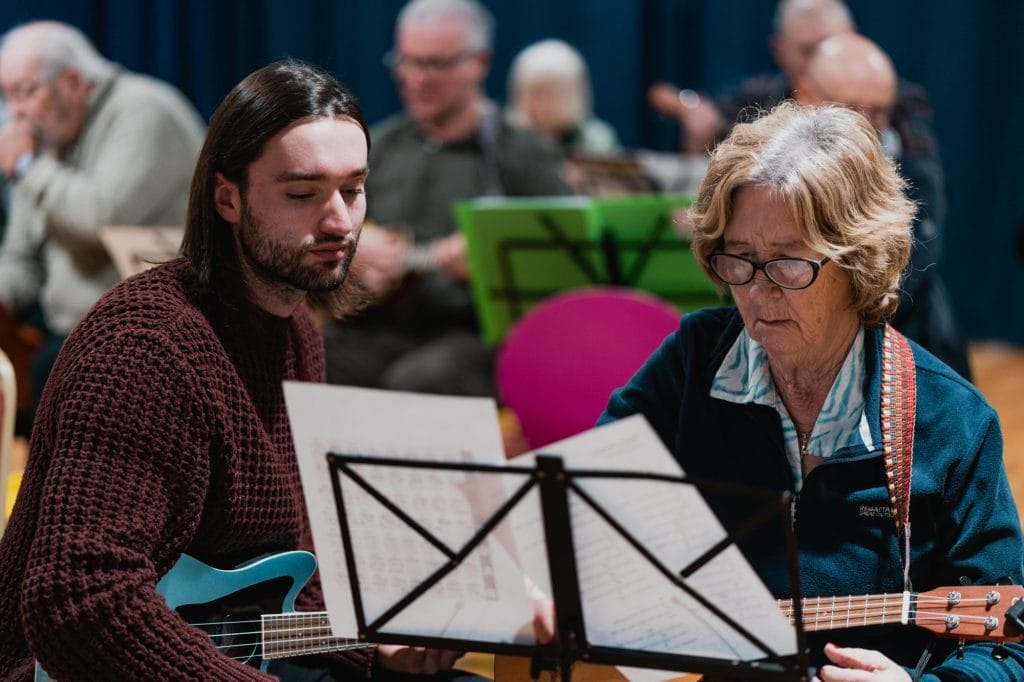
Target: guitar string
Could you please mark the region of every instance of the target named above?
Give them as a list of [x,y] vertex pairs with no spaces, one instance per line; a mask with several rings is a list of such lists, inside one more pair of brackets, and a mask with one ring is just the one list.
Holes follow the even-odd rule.
[[[337,637],[330,633],[329,624],[319,625],[306,625],[297,624],[284,628],[278,627],[271,630],[267,639],[261,638],[267,633],[263,630],[242,632],[206,633],[215,643],[215,647],[222,651],[241,648],[271,650],[278,651],[289,648],[293,644],[307,644],[301,650],[306,654],[366,648],[374,645],[349,638]],[[210,622],[189,625],[202,629],[225,625],[239,625],[261,623],[263,620],[232,621]],[[254,637],[255,639],[227,644],[217,644],[216,639],[239,638]],[[281,614],[271,617],[271,620],[300,620],[303,618]],[[276,637],[272,635],[300,633],[299,637]],[[246,656],[233,658],[245,660],[257,654],[255,652]],[[313,616],[305,619],[312,620],[323,617]],[[315,640],[319,640],[318,644],[309,644]],[[331,639],[330,643],[324,642]]]
[[[374,646],[367,643],[357,643],[341,645],[322,644],[302,647],[293,651],[286,644],[309,642],[305,639],[283,640],[273,640],[267,643],[258,639],[253,641],[228,644],[215,644],[215,648],[219,651],[224,652],[236,660],[247,660],[257,656],[266,659],[276,657],[272,655],[267,657],[267,652],[274,654],[280,654],[281,652],[292,653],[299,651],[303,654],[309,654],[359,649]],[[251,649],[250,653],[240,656],[228,653],[231,649]]]
[[[266,647],[260,652],[260,643],[256,642],[246,645],[234,645],[230,646],[220,645],[214,647],[234,660],[245,662],[257,656],[264,660],[271,660],[276,658],[287,657],[281,654],[298,655],[308,655],[320,653],[327,653],[366,648],[373,645],[364,644],[338,647],[334,646],[314,647],[304,647],[300,650],[294,651],[274,649],[268,653]],[[227,650],[242,646],[253,650],[249,653],[240,655],[234,655]]]
[[[190,626],[195,627],[228,626],[226,625],[242,625],[259,624],[265,621],[261,618],[256,619],[240,620],[212,621],[196,623],[189,623]],[[326,621],[326,618],[322,618],[324,624],[318,627],[329,627]],[[286,620],[279,618],[274,618],[270,620]]]
[[[914,614],[916,622],[924,620],[945,620],[948,616],[953,614],[939,612],[925,612],[919,611]],[[987,620],[988,616],[961,615],[956,613],[961,622],[965,621],[973,623],[983,622]]]
[[[332,640],[343,646],[374,646],[372,644],[349,638],[335,637],[329,634],[319,634],[311,633],[294,637],[278,637],[260,638],[264,633],[255,631],[242,633],[209,633],[209,637],[215,640],[219,638],[239,638],[247,636],[251,636],[255,638],[247,643],[265,643],[273,645],[303,642]],[[334,644],[321,644],[321,646],[334,646]],[[218,646],[239,646],[238,645],[220,645]]]
[[[888,613],[898,613],[902,611],[902,605],[898,603],[885,604],[881,603],[859,604],[851,607],[845,604],[824,604],[812,606],[805,606],[803,610],[804,615],[812,615],[826,613],[833,613],[839,615],[857,616],[865,613],[869,614]],[[945,613],[966,617],[988,617],[988,615],[997,615],[997,613],[988,614],[983,616],[975,616],[970,613],[963,613],[960,609],[973,605],[961,602]],[[945,603],[940,600],[929,604],[920,604],[909,607],[908,612],[911,614],[915,612],[926,612],[924,609]],[[796,609],[791,606],[787,606],[781,609],[785,613],[793,613]],[[984,603],[983,599],[980,603]]]
[[[812,612],[818,610],[835,610],[889,607],[899,610],[903,597],[901,593],[896,593],[892,595],[868,595],[861,597],[835,599],[827,597],[823,598],[809,597],[803,600],[803,609],[804,613]],[[916,600],[918,605],[948,604],[950,600],[945,597],[932,597],[919,595]],[[953,607],[959,607],[978,604],[987,604],[987,598],[983,597],[961,598]],[[779,608],[786,612],[794,608],[792,599],[777,600]],[[866,597],[866,601],[858,601]]]
[[[325,652],[344,651],[370,647],[375,645],[365,643],[337,646],[330,645],[310,646],[304,647],[300,650],[305,654]],[[244,648],[253,650],[249,657],[256,655],[262,644],[264,651],[270,650],[276,653],[284,647],[275,648],[265,646],[266,643],[258,641],[234,644],[219,644],[214,647],[220,651],[227,651],[233,649]],[[293,640],[296,642],[301,642],[305,640]],[[280,643],[287,643],[287,639],[286,641]],[[279,643],[275,641],[274,645]]]
[[[805,598],[803,613],[808,629],[819,629],[833,627],[839,622],[854,626],[884,624],[890,620],[894,623],[902,613],[902,592],[891,595],[868,595],[835,599]],[[916,622],[945,621],[952,612],[934,612],[921,610],[924,606],[948,605],[950,600],[946,597],[917,594],[917,604],[908,611]],[[961,622],[969,624],[983,623],[991,616],[956,613]],[[978,604],[988,604],[988,597],[967,597],[956,601],[955,608]],[[791,623],[795,618],[792,600],[778,600],[779,606]]]
[[[887,595],[866,595],[861,603],[856,596],[838,601],[828,599],[823,603],[817,598],[807,598],[803,614],[805,618],[814,619],[811,628],[821,625],[820,618],[824,613],[832,625],[837,620],[872,625],[886,622],[887,617],[902,613],[901,605],[892,599],[902,599],[902,594],[896,592],[891,598]],[[274,629],[275,633],[283,633],[309,631],[304,637],[290,638],[274,638],[269,641],[278,647],[319,638],[351,642],[343,648],[355,648],[373,646],[370,644],[329,635],[329,624],[300,625]],[[218,650],[226,650],[243,647],[266,647],[268,643],[258,638],[264,631],[228,633],[208,633],[211,639],[235,637],[257,636],[256,641],[215,645]],[[909,611],[916,621],[944,621],[951,614],[944,612],[936,613],[913,608]],[[229,625],[233,626],[262,623],[262,619],[212,622],[190,625],[201,628],[205,628]],[[921,595],[917,595],[917,604],[948,604],[949,598]],[[308,616],[285,614],[279,614],[270,620],[323,619],[318,615]],[[778,600],[778,605],[790,619],[794,619],[793,600]],[[988,617],[963,614],[957,614],[960,619],[969,623],[983,623]],[[987,598],[964,598],[957,602],[957,606],[987,603]],[[320,648],[338,650],[335,646],[322,644]],[[312,627],[328,632],[311,632]],[[234,657],[242,660],[249,657]],[[317,653],[313,649],[306,653]]]
[[[967,598],[962,598],[955,604],[957,605],[983,603],[987,603],[987,599],[984,597],[971,597]],[[919,597],[917,601],[920,603],[949,603],[950,599],[939,597]]]
[[[240,655],[242,656],[226,654],[230,658],[244,663],[259,655],[265,660],[272,660],[276,656],[272,656],[268,658],[254,652],[247,655]],[[320,648],[314,649],[304,649],[302,653],[305,654],[327,653],[341,650],[336,648]],[[222,651],[230,647],[219,647],[217,649]]]

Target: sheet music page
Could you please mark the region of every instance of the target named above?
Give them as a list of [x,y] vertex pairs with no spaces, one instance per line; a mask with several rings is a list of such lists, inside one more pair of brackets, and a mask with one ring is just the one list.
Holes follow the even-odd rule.
[[[357,637],[358,629],[335,498],[326,458],[327,453],[422,460],[504,465],[504,452],[494,401],[487,399],[439,396],[286,381],[284,391],[332,629],[338,637]],[[506,545],[489,536],[456,569],[380,628],[385,632],[505,642],[522,641],[531,623],[522,576]],[[447,556],[347,476],[339,476],[350,526],[362,603],[370,624],[448,560]],[[506,476],[366,465],[354,465],[352,469],[455,553],[460,550],[490,513],[505,500]]]
[[[686,655],[745,660],[764,658],[764,653],[659,572],[579,495],[571,490],[570,499],[576,557],[587,638],[592,644]],[[695,487],[678,483],[638,480],[577,478],[580,487],[674,574],[726,536],[724,530]],[[781,655],[796,653],[795,632],[778,609],[775,600],[734,545],[685,580],[686,584]],[[539,453],[561,456],[566,469],[621,470],[682,476],[682,470],[641,415],[636,415],[544,447]],[[544,576],[537,576],[544,544],[537,506],[527,507],[515,516],[515,536],[529,574],[549,594],[551,589]]]

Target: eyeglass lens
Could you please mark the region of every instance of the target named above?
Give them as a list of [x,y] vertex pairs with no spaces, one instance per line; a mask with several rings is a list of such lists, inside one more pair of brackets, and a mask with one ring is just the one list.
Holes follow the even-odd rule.
[[759,264],[742,257],[729,254],[714,254],[709,258],[712,269],[718,277],[728,284],[735,285],[745,284],[752,280],[757,269],[762,269],[772,282],[783,288],[796,289],[806,288],[816,279],[817,267],[813,261],[799,258],[778,258]]
[[438,74],[450,69],[468,57],[469,53],[461,53],[457,55],[446,57],[414,57],[395,51],[386,53],[384,60],[388,67],[397,72],[407,73],[415,71],[423,73]]

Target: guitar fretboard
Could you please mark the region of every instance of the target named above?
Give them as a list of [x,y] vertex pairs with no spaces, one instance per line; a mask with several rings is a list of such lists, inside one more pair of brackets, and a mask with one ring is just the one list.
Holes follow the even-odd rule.
[[404,265],[407,272],[420,274],[429,272],[437,268],[437,262],[431,249],[429,244],[413,246],[406,255]]
[[273,659],[367,647],[372,645],[358,640],[339,638],[332,635],[329,620],[326,612],[296,612],[284,614],[270,614],[262,616],[263,634],[263,659]]
[[[815,631],[885,624],[907,624],[908,619],[910,592],[836,597],[816,597],[802,599],[802,611],[804,630]],[[790,623],[794,625],[796,616],[793,600],[783,599],[778,601],[778,606]]]

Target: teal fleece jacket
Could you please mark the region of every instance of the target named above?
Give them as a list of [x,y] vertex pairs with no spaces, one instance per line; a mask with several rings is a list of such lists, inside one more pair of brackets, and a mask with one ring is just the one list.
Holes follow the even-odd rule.
[[[916,366],[917,398],[911,502],[911,583],[915,592],[965,584],[991,584],[1007,578],[1018,586],[1022,583],[1022,542],[1020,524],[1002,461],[1002,438],[997,415],[976,388],[911,341]],[[774,408],[753,404],[737,404],[709,397],[713,378],[744,325],[736,308],[719,308],[684,315],[678,331],[669,336],[625,386],[614,392],[599,424],[637,413],[644,415],[690,477],[781,491],[794,489],[793,475],[786,457],[780,419]],[[883,328],[868,329],[865,340],[865,403],[875,451],[862,446],[843,448],[808,474],[794,505],[793,525],[797,538],[801,586],[804,597],[902,592],[902,564],[880,447],[880,369]],[[935,647],[923,679],[1024,680],[1024,644],[999,646],[987,642],[967,644],[962,658],[956,658],[954,639],[936,639],[925,629],[896,625],[826,631],[807,635],[813,665],[825,664],[822,649],[825,642],[876,649],[912,670],[927,647]],[[770,523],[738,544],[773,594],[781,598],[791,596],[782,528]],[[734,496],[705,493],[705,497],[726,528],[734,528],[758,508],[758,502]]]

